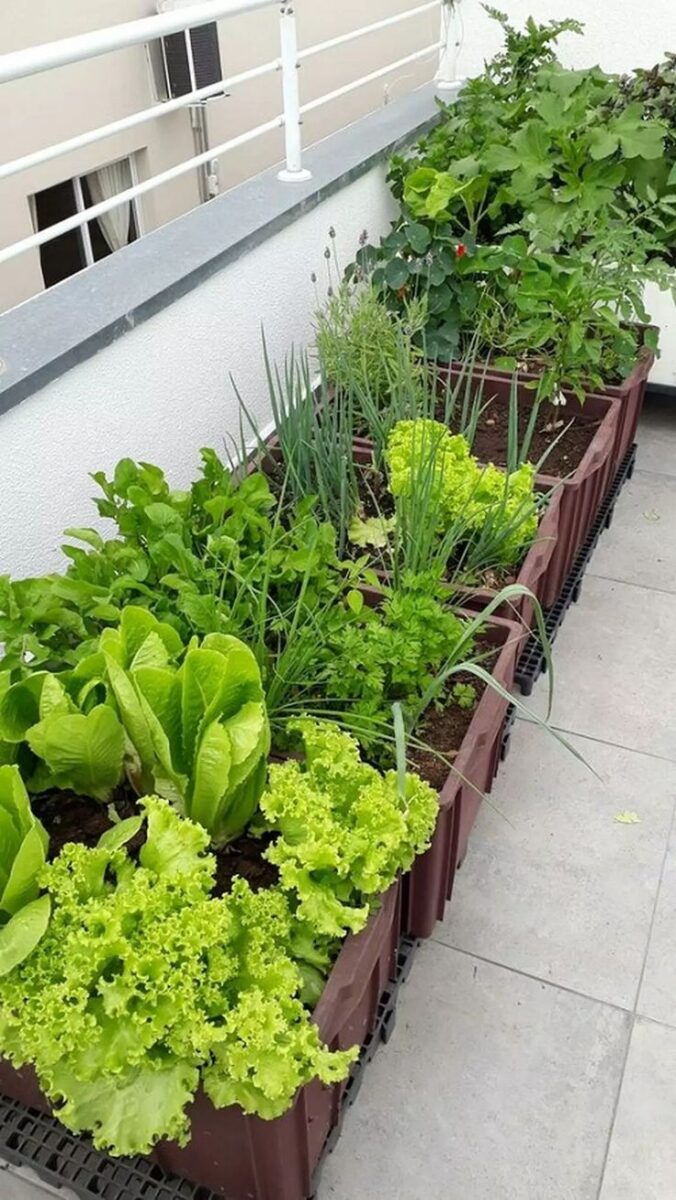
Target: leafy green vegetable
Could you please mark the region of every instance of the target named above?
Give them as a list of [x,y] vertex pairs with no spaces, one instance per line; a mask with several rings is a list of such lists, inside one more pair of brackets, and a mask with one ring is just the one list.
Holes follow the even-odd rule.
[[253,816],[264,781],[270,737],[259,667],[252,652],[238,639],[221,633],[208,634],[200,646],[192,643],[185,652],[177,632],[145,610],[127,606],[118,628],[103,631],[96,653],[79,664],[69,683],[79,700],[103,686],[107,701],[115,705],[126,736],[128,754],[127,771],[139,793],[153,791],[173,801],[182,813],[203,825],[217,845],[239,835]]
[[355,1052],[333,1053],[321,1045],[318,1032],[298,998],[302,976],[287,952],[292,921],[286,900],[278,890],[253,894],[243,880],[236,881],[230,896],[210,898],[215,862],[204,853],[208,838],[203,830],[175,814],[165,801],[150,797],[142,801],[149,832],[137,867],[122,850],[68,846],[42,876],[54,909],[49,929],[32,956],[0,981],[0,1050],[16,1064],[33,1063],[61,1121],[75,1132],[90,1131],[97,1146],[119,1156],[148,1152],[159,1137],[173,1137],[184,1145],[190,1133],[186,1108],[201,1081],[216,1105],[239,1103],[245,1110],[271,1119],[288,1109],[298,1088],[316,1075],[328,1084],[344,1077]]
[[0,766],[0,976],[4,976],[31,954],[46,931],[50,910],[49,898],[40,897],[39,877],[45,862],[48,840],[44,828],[34,816],[18,768],[10,765]]
[[502,13],[490,10],[506,32],[506,49],[465,85],[456,104],[443,108],[440,123],[405,157],[395,156],[390,175],[393,191],[402,204],[400,217],[378,247],[361,247],[372,283],[403,323],[411,306],[426,309],[426,324],[416,339],[430,356],[446,362],[474,343],[483,356],[508,355],[511,369],[526,365],[538,373],[537,399],[557,400],[562,389],[570,388],[580,397],[627,376],[640,347],[638,333],[626,323],[647,321],[642,292],[647,281],[673,289],[673,276],[664,260],[671,255],[676,207],[676,183],[664,154],[670,138],[668,87],[659,106],[641,81],[621,93],[618,79],[596,68],[574,71],[563,68],[555,59],[551,42],[574,22],[539,26],[530,19],[524,34],[511,27]]
[[294,897],[296,916],[311,937],[339,938],[362,929],[378,896],[391,885],[399,871],[408,871],[415,857],[428,847],[438,814],[438,795],[414,774],[407,774],[404,794],[400,794],[395,770],[384,775],[360,760],[358,741],[331,723],[302,719],[291,723],[291,729],[300,734],[305,752],[304,766],[294,761],[270,767],[270,785],[261,798],[261,809],[271,830],[281,834],[264,856],[279,868],[281,886]]
[[425,487],[427,504],[437,509],[439,530],[454,526],[458,537],[473,538],[489,522],[504,527],[506,536],[499,541],[500,562],[509,565],[518,562],[536,534],[538,521],[534,484],[535,471],[532,465],[524,464],[509,475],[490,464],[484,467],[470,454],[469,445],[464,435],[453,435],[441,422],[423,420],[398,422],[390,436],[387,453],[390,489],[395,497],[407,497],[421,487]]

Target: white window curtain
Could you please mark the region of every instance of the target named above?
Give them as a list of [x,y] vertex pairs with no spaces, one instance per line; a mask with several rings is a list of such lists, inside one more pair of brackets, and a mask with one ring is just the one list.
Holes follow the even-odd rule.
[[[129,160],[125,159],[102,168],[86,176],[93,204],[96,204],[108,199],[132,186],[131,169]],[[131,214],[131,202],[127,201],[97,218],[102,232],[111,250],[116,251],[128,244]]]

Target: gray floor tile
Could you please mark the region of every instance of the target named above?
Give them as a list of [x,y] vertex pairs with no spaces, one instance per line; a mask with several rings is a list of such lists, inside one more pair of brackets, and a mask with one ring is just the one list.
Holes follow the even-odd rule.
[[13,1167],[4,1168],[0,1162],[0,1200],[49,1200],[49,1198],[58,1198],[58,1200],[75,1200],[74,1194],[70,1190],[60,1189],[54,1189],[43,1184],[32,1171],[19,1172]]
[[[579,602],[571,606],[555,644],[555,694],[552,721],[557,727],[676,761],[676,602],[674,596],[586,575]],[[538,683],[529,702],[534,710],[544,716],[548,686],[544,676]]]
[[673,1134],[676,1118],[676,1030],[638,1019],[634,1027],[600,1200],[672,1200],[676,1194],[676,1139]]
[[654,471],[676,476],[676,403],[669,401],[650,401],[644,409],[637,435],[637,467],[642,470]]
[[421,951],[402,994],[396,1031],[388,1046],[379,1051],[368,1072],[356,1106],[347,1115],[342,1139],[327,1164],[318,1200],[526,1200],[595,1200],[629,1029],[628,1015],[429,942]]
[[[515,728],[509,757],[489,801],[483,804],[471,841],[468,855],[457,877],[453,903],[434,936],[445,943],[622,1007],[634,1008],[676,796],[676,765],[578,738],[569,739],[601,779],[538,728],[520,721]],[[616,814],[638,810],[640,824],[616,823]]]
[[617,504],[612,525],[602,536],[590,564],[590,573],[653,588],[676,592],[676,477],[637,472],[623,490]]
[[638,1005],[638,1011],[643,1015],[676,1027],[676,834],[673,833],[662,879]]

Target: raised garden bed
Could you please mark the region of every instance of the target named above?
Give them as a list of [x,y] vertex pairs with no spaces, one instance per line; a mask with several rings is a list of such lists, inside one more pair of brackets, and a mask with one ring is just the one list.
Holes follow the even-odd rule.
[[[553,431],[549,436],[549,443],[560,433],[560,439],[553,452],[542,466],[538,481],[546,486],[557,487],[560,494],[556,540],[539,595],[546,608],[555,603],[575,558],[589,531],[614,476],[619,434],[623,415],[622,402],[616,398],[588,395],[583,406],[571,395],[565,407],[557,410],[561,419],[572,427],[566,431]],[[480,420],[473,448],[478,457],[504,466],[507,454],[507,416],[512,378],[504,373],[486,378],[484,392],[491,403]],[[531,458],[536,461],[547,444],[541,432],[533,443]],[[524,388],[520,397],[523,423],[532,400],[532,394]],[[497,414],[492,424],[491,409]]]
[[[149,1159],[169,1174],[188,1179],[229,1200],[306,1200],[313,1192],[313,1175],[330,1132],[337,1123],[347,1082],[324,1088],[316,1079],[301,1089],[290,1111],[272,1122],[245,1115],[237,1105],[217,1110],[201,1091],[191,1107],[192,1138],[184,1150],[172,1142],[160,1142]],[[401,889],[399,881],[391,887],[361,933],[346,939],[313,1016],[323,1039],[333,1050],[365,1044],[377,1025],[380,999],[396,976],[401,920]],[[31,1068],[17,1071],[7,1061],[0,1061],[0,1093],[44,1114],[52,1111]],[[128,1192],[124,1200],[133,1200]]]
[[[416,750],[411,752],[410,761],[415,771],[438,789],[440,810],[431,846],[415,862],[403,879],[402,932],[412,937],[425,938],[431,935],[437,921],[443,919],[446,901],[451,898],[456,867],[465,857],[470,835],[483,797],[491,791],[499,760],[505,716],[510,703],[488,685],[483,685],[468,674],[481,693],[472,714],[465,714],[455,706],[446,712],[431,713],[427,721],[424,716],[417,736],[453,762],[453,770],[432,753]],[[488,652],[494,647],[494,653],[485,664],[496,681],[508,693],[513,689],[516,667],[523,644],[523,627],[515,622],[498,617],[488,620],[481,636]],[[373,589],[367,597],[372,604],[378,604],[379,594]],[[468,618],[476,615],[466,611]]]
[[[540,491],[549,493],[549,498],[539,522],[537,535],[518,567],[507,579],[496,579],[494,586],[484,586],[458,585],[454,592],[459,604],[480,611],[496,597],[501,585],[508,583],[516,583],[528,589],[537,600],[542,600],[552,560],[555,555],[560,523],[561,488],[558,480],[543,476],[536,481]],[[532,599],[527,596],[519,596],[497,608],[494,615],[521,622],[525,638],[527,629],[533,626],[534,610]],[[353,449],[355,460],[361,466],[368,467],[372,460],[372,444],[366,439],[355,439]],[[390,575],[387,571],[378,571],[385,582]]]
[[[644,399],[648,378],[655,361],[655,352],[644,345],[639,350],[634,367],[624,379],[595,390],[593,394],[619,400],[621,408],[612,459],[611,478],[618,469],[622,461],[634,442]],[[486,372],[482,363],[475,367],[475,374],[478,380],[485,379],[485,389],[490,395],[492,383],[500,381],[508,396],[513,374],[491,366]],[[531,383],[537,380],[537,373],[530,371],[520,371],[518,377],[519,383]],[[467,371],[460,362],[452,365],[452,373],[456,378]],[[533,454],[533,461],[537,461],[540,455],[537,447]],[[526,402],[532,397],[533,392],[525,392]],[[551,411],[549,404],[545,402],[543,412]],[[567,419],[567,407],[561,410],[561,415]],[[558,461],[559,451],[555,449],[554,453]],[[476,453],[483,453],[479,444]],[[642,333],[647,328],[655,327],[640,327]],[[561,454],[566,454],[565,443]],[[493,456],[487,454],[487,462]],[[569,405],[574,398],[570,396]],[[546,442],[541,448],[546,449]]]

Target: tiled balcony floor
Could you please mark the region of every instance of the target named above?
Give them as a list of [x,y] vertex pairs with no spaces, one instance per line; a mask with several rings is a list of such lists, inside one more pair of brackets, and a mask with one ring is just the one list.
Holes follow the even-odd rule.
[[[620,498],[612,526],[597,549],[578,604],[569,614],[557,641],[555,723],[595,770],[596,776],[526,720],[519,722],[489,805],[484,803],[447,919],[420,953],[401,995],[396,1032],[368,1069],[357,1104],[346,1116],[342,1140],[326,1164],[318,1200],[673,1200],[676,1195],[676,697],[676,408],[647,411],[640,432],[637,471]],[[41,1200],[43,1188],[8,1172],[0,1177],[0,1200]],[[628,809],[641,818],[637,824],[620,824],[614,817]],[[540,686],[532,704],[544,703]]]

